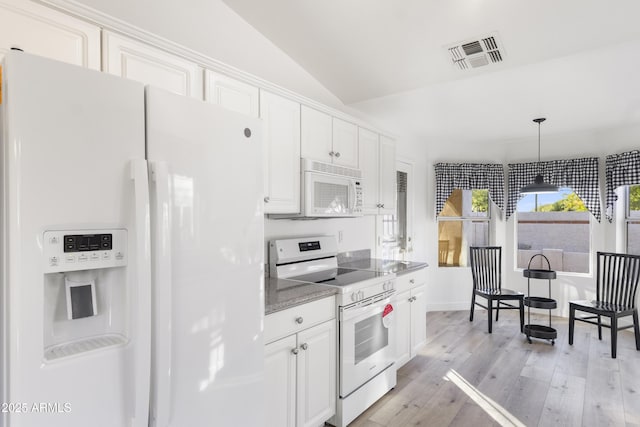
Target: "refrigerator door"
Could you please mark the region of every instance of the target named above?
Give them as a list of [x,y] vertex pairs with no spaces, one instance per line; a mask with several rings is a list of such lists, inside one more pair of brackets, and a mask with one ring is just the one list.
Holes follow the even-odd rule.
[[[148,212],[148,187],[144,147],[144,87],[135,82],[18,52],[11,52],[6,55],[3,69],[2,190],[2,258],[3,362],[1,402],[13,403],[14,407],[5,412],[0,424],[9,427],[49,426],[82,427],[146,426],[148,422],[150,351],[150,274]],[[66,246],[66,240],[72,241],[70,251]]]
[[147,154],[152,176],[152,276],[154,299],[154,336],[153,340],[151,425],[160,427],[207,426],[261,426],[264,422],[263,368],[264,362],[263,325],[264,313],[262,139],[262,124],[260,120],[225,110],[218,106],[146,87],[147,123]]

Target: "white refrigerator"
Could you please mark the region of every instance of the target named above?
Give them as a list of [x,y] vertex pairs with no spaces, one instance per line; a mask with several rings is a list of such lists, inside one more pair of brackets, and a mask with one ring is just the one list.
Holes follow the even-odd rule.
[[145,88],[139,83],[22,53],[10,52],[3,61],[0,107],[2,187],[0,329],[0,425],[4,427],[89,426],[110,427],[260,425],[262,412],[263,239],[260,122],[204,103]]

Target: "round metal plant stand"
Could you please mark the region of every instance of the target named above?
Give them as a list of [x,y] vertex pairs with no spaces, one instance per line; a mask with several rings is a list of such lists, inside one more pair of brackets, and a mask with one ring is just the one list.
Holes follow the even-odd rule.
[[[546,256],[539,254],[535,254],[530,260],[528,264],[528,268],[523,271],[523,275],[527,278],[527,295],[524,299],[524,304],[527,308],[527,323],[523,328],[529,343],[532,343],[531,337],[536,338],[550,340],[552,345],[555,345],[555,340],[557,337],[557,330],[551,326],[551,310],[557,308],[557,304],[556,300],[551,298],[551,280],[556,279],[556,272],[550,269],[550,263]],[[548,280],[548,297],[535,296],[531,296],[531,279]],[[548,310],[548,325],[531,324],[531,308]],[[546,261],[547,269],[531,269],[531,263],[538,255]]]

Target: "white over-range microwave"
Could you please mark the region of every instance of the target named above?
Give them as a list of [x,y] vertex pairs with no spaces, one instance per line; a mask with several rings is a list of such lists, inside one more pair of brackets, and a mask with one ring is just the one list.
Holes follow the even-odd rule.
[[301,159],[301,211],[297,214],[287,214],[269,215],[274,218],[317,218],[340,217],[353,217],[362,216],[362,172],[358,169],[349,168],[332,164],[325,163],[310,159]]

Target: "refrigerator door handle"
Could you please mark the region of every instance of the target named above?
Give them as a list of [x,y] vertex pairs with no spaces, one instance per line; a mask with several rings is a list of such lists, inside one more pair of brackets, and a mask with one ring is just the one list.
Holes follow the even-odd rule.
[[172,333],[172,280],[170,183],[167,163],[163,161],[150,161],[150,182],[155,195],[154,210],[154,229],[155,247],[153,264],[155,321],[154,348],[154,373],[155,383],[153,401],[151,411],[151,425],[155,427],[168,427],[170,418],[171,397]]
[[135,312],[135,378],[134,390],[135,402],[134,414],[131,420],[131,427],[148,427],[148,415],[150,380],[151,325],[151,282],[150,259],[150,236],[149,193],[147,167],[145,159],[136,159],[131,161],[131,177],[134,187],[134,207],[136,262],[136,277],[137,287]]

